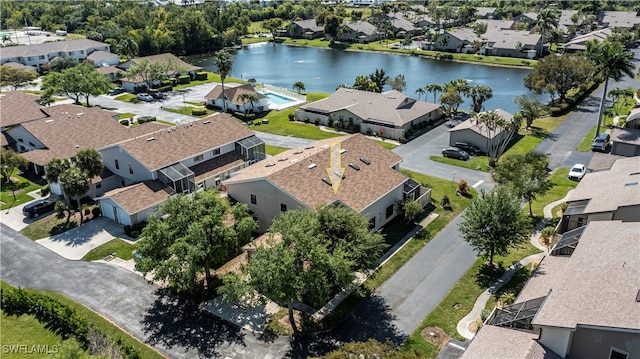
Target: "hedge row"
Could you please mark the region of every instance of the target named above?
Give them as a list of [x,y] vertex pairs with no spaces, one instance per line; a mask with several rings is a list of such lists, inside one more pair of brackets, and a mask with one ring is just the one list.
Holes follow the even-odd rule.
[[[89,324],[86,318],[76,312],[76,310],[61,302],[54,298],[26,291],[20,288],[7,287],[0,290],[0,305],[6,314],[19,316],[25,314],[32,315],[40,322],[44,324],[50,330],[62,336],[63,339],[74,337],[86,349],[89,343]],[[121,338],[117,338],[115,342],[120,348],[125,358],[134,359],[139,359],[140,355],[134,347],[128,344],[123,342]],[[98,331],[94,327],[93,331]]]
[[208,75],[207,72],[197,72],[195,75],[195,80],[206,80],[208,79]]
[[143,124],[143,123],[156,121],[156,117],[154,116],[142,116],[138,118],[137,121],[139,124]]
[[207,110],[204,108],[192,108],[192,115],[196,116],[205,115],[207,114]]

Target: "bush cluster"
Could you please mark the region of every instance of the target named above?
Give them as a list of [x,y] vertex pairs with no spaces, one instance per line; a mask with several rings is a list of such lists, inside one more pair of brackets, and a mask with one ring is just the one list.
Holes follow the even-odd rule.
[[197,72],[195,75],[195,80],[206,80],[208,79],[208,75],[207,72],[201,71],[203,72]]
[[120,124],[125,126],[129,126],[129,121],[128,119],[124,119],[119,121]]
[[49,185],[47,184],[41,188],[41,195],[43,196],[47,196],[49,195],[51,191]]
[[162,86],[158,88],[157,89],[158,92],[168,92],[172,90],[172,86],[170,85],[166,85],[168,86]]
[[133,226],[129,225],[125,225],[124,227],[124,231],[126,235],[131,237],[133,238],[137,238],[141,233],[144,228],[147,224],[146,220],[145,222],[141,222],[133,225]]
[[181,84],[186,84],[190,83],[191,79],[189,75],[178,76],[178,83]]
[[191,110],[192,115],[196,116],[205,115],[207,114],[207,110],[204,108],[192,108],[192,112]]
[[156,117],[154,116],[142,116],[138,118],[137,121],[139,124],[143,124],[143,123],[156,121]]
[[136,94],[146,92],[148,88],[146,85],[140,85],[138,86],[134,86],[134,93]]

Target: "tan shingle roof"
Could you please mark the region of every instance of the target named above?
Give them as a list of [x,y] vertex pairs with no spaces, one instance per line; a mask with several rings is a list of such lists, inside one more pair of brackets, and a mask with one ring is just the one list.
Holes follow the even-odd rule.
[[174,194],[173,189],[159,180],[152,181],[147,181],[107,192],[103,197],[110,197],[131,215],[142,210],[161,203],[165,201],[170,196]]
[[304,30],[308,30],[317,32],[318,31],[324,31],[324,27],[317,24],[315,19],[309,19],[305,20],[301,20],[292,22]]
[[[234,87],[225,86],[225,97],[230,100],[232,104],[239,105],[244,105],[244,102],[237,97],[243,94],[255,95],[259,100],[265,98],[263,94],[256,92],[252,85],[247,84]],[[218,99],[222,97],[222,85],[216,85],[204,98],[213,100]]]
[[84,50],[108,46],[108,44],[88,39],[81,39],[77,40],[53,41],[30,45],[22,45],[18,46],[2,47],[1,58],[27,57],[32,56],[47,55],[54,52],[64,52]]
[[461,41],[466,41],[470,43],[474,41],[479,39],[477,35],[474,31],[473,29],[467,28],[459,28],[453,30],[447,31],[448,34],[456,38]]
[[189,169],[194,172],[196,182],[206,179],[217,173],[220,173],[239,165],[245,162],[241,154],[237,152],[233,151],[222,155],[218,156],[191,167]]
[[121,142],[118,144],[150,170],[160,169],[165,166],[170,165],[220,146],[254,135],[252,131],[227,114],[216,114],[203,119],[191,122],[187,124],[164,129]]
[[492,29],[488,29],[486,33],[482,35],[482,39],[488,41],[491,48],[500,49],[516,49],[519,44],[530,47],[537,45],[541,39],[541,34],[537,34],[526,31],[510,30]]
[[640,222],[600,221],[591,221],[582,235],[580,241],[561,275],[563,283],[555,286],[533,320],[534,325],[574,328],[578,325],[586,325],[639,330],[640,326],[640,303],[635,300],[640,288],[640,249],[639,244]]
[[591,159],[587,167],[588,171],[592,172],[606,170],[610,170],[613,164],[619,159],[626,158],[623,156],[615,155],[608,153],[597,152],[593,152]]
[[[401,161],[401,157],[383,148],[359,133],[320,141],[313,143],[313,148],[291,149],[239,171],[225,183],[231,184],[241,182],[267,179],[299,201],[312,208],[339,200],[350,208],[358,212],[366,208],[391,190],[401,185],[407,180],[405,176],[391,167]],[[341,164],[345,169],[344,177],[336,194],[331,186],[322,181],[322,177],[328,177],[327,169],[330,165],[330,151],[329,146],[333,143],[340,143],[342,149],[347,151],[342,154]],[[371,161],[369,166],[360,161],[361,156]],[[349,166],[351,162],[360,167],[359,171]],[[310,164],[316,164],[316,168],[308,169]]]
[[569,256],[552,256],[548,255],[543,259],[519,294],[515,302],[518,303],[524,302],[533,299],[543,297],[549,294],[549,290],[558,285],[562,285],[562,279],[560,274],[565,267],[569,260]]
[[640,130],[636,129],[620,128],[615,128],[611,135],[611,141],[616,142],[636,145],[640,145]]
[[479,19],[475,21],[477,22],[475,23],[486,23],[487,25],[487,31],[490,29],[496,30],[505,29],[512,29],[515,24],[516,23],[512,20],[507,20],[487,19]]
[[166,64],[171,61],[175,65],[182,67],[184,72],[197,71],[204,69],[198,66],[192,65],[185,62],[171,53],[162,53],[164,54],[150,55],[150,56],[134,58],[129,61],[136,63],[138,63],[144,60],[148,60],[150,62],[154,62],[158,61]]
[[87,59],[92,61],[106,59],[119,59],[119,56],[120,55],[105,51],[93,51],[88,57],[87,55]]
[[40,97],[35,95],[27,94],[21,91],[11,91],[0,94],[0,126],[5,127],[12,126],[24,122],[43,118],[47,116],[41,109],[42,108],[36,101],[40,99]]
[[394,90],[383,93],[377,93],[344,88],[339,88],[329,97],[300,107],[302,110],[307,109],[330,113],[340,110],[347,110],[360,118],[382,123],[392,124],[399,127],[422,116],[438,109],[439,105],[427,102],[415,100],[399,92]]
[[349,22],[345,24],[346,26],[357,33],[361,33],[365,34],[369,36],[373,35],[379,32],[375,26],[368,22],[364,21],[358,21],[356,22]]
[[[474,117],[472,117],[465,121],[464,121],[448,131],[448,132],[452,132],[464,130],[468,129],[480,134],[485,137],[489,137],[491,135],[495,136],[502,132],[494,131],[490,134],[486,126],[480,125]],[[496,109],[495,112],[500,116],[508,121],[513,120],[513,115],[501,109]]]
[[619,207],[636,205],[640,205],[640,184],[632,185],[627,184],[640,182],[640,160],[636,157],[617,159],[610,170],[590,173],[586,174],[578,185],[568,196],[567,202],[591,199],[584,210],[584,213],[593,213],[614,211]]
[[131,137],[131,131],[126,127],[120,124],[113,117],[115,113],[97,108],[87,108],[79,105],[64,104],[42,108],[50,117],[22,123],[22,127],[44,144],[48,149],[30,151],[22,154],[27,160],[40,165],[44,165],[54,158],[71,158],[81,149],[97,149]]
[[482,326],[462,356],[461,359],[540,359],[559,359],[562,358],[549,349],[536,342],[537,334],[513,329],[489,325]]

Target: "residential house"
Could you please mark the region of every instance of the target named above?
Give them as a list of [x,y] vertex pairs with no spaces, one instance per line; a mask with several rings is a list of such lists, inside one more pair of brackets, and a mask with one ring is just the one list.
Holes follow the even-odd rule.
[[[166,73],[167,77],[174,77],[186,74],[194,76],[196,72],[204,70],[202,67],[192,65],[187,63],[170,53],[164,53],[162,54],[154,55],[130,59],[130,60],[116,66],[119,69],[125,71],[131,67],[145,60],[152,62],[159,62],[168,69]],[[134,77],[125,77],[121,80],[123,89],[124,88],[129,92],[135,92],[135,88],[139,86],[148,86],[146,82],[139,76]],[[152,85],[159,85],[158,81]]]
[[415,26],[413,22],[408,20],[405,13],[401,12],[390,12],[385,15],[375,15],[374,18],[378,21],[389,21],[393,30],[395,37],[400,37],[411,36],[419,34],[422,30]]
[[479,50],[482,54],[494,56],[501,56],[532,59],[536,58],[543,37],[539,34],[531,33],[527,31],[509,30],[488,30],[482,37],[483,47]]
[[109,44],[87,39],[82,39],[78,40],[71,40],[48,42],[39,44],[3,47],[0,56],[0,64],[4,64],[8,62],[13,62],[20,63],[27,66],[32,66],[36,67],[40,70],[42,65],[46,64],[56,57],[70,57],[82,61],[95,51],[102,51],[109,52],[111,48]]
[[622,127],[629,129],[640,129],[640,108],[633,108],[624,120],[625,121]]
[[477,333],[463,355],[463,359],[508,357],[513,358],[637,358],[640,354],[640,298],[638,293],[640,273],[640,253],[638,244],[639,222],[603,221],[592,222],[560,240],[539,265],[513,304],[494,311]]
[[640,22],[640,16],[638,16],[637,12],[627,11],[603,11],[600,15],[600,24],[604,27],[613,28],[617,28],[634,29]]
[[357,21],[355,22],[349,22],[342,25],[338,32],[338,40],[342,41],[362,43],[367,43],[379,40],[383,38],[385,34],[379,31],[375,26],[368,22],[364,21]]
[[122,225],[133,225],[141,222],[145,220],[151,215],[160,215],[160,207],[170,196],[175,195],[175,192],[170,186],[159,180],[149,180],[143,182],[128,186],[115,189],[104,194],[104,196],[98,198],[103,216],[107,217]]
[[501,20],[483,19],[479,19],[474,22],[477,23],[483,23],[487,25],[487,31],[506,30],[513,30],[515,27],[515,22],[512,20]]
[[403,158],[383,148],[361,134],[355,134],[341,137],[318,141],[304,148],[291,149],[239,171],[223,182],[230,198],[247,204],[253,215],[258,219],[260,232],[266,231],[276,216],[285,211],[300,208],[313,208],[335,204],[344,206],[357,212],[369,219],[371,230],[377,230],[390,221],[398,214],[396,202],[404,200],[418,200],[424,207],[430,200],[430,191],[399,172],[399,164]]
[[[472,117],[449,130],[449,143],[452,147],[457,142],[466,142],[479,148],[481,152],[489,153],[489,149],[503,142],[509,134],[507,128],[499,128],[495,130],[490,130],[484,125],[480,123],[473,117]],[[496,109],[495,113],[504,119],[510,122],[513,118],[513,115],[501,109]]]
[[[269,99],[261,93],[256,91],[254,87],[248,84],[237,86],[225,86],[224,93],[223,94],[221,85],[216,85],[205,97],[207,105],[214,106],[218,108],[225,108],[228,110],[226,111],[248,113],[249,111],[256,112],[261,112],[267,110],[269,107]],[[242,96],[243,94],[250,95],[254,95],[258,101],[256,102],[245,101]]]
[[87,61],[91,62],[97,67],[105,67],[118,65],[120,63],[120,59],[119,55],[106,51],[94,51],[87,57]]
[[593,152],[591,159],[587,167],[587,172],[607,171],[610,170],[614,163],[619,159],[625,158],[625,156],[615,155],[610,153],[600,152]]
[[292,22],[289,28],[289,36],[295,38],[302,38],[311,39],[320,38],[324,36],[324,27],[317,24],[315,19],[308,19],[306,20],[301,20]]
[[589,173],[585,175],[578,185],[568,196],[566,200],[568,206],[563,215],[558,231],[561,234],[595,221],[604,221],[619,220],[627,222],[635,222],[640,221],[640,161],[635,157],[617,159],[609,170]]
[[379,93],[343,88],[338,88],[330,97],[301,106],[295,113],[296,119],[312,122],[328,126],[338,123],[346,127],[359,128],[361,133],[370,134],[376,134],[383,137],[397,140],[406,137],[406,132],[414,127],[424,123],[431,126],[441,119],[442,113],[439,105],[423,101],[416,100],[394,90],[383,93]]
[[6,62],[1,65],[17,69],[22,69],[28,71],[38,72],[38,70],[36,67],[32,66],[23,65],[22,63],[12,62]]
[[620,128],[614,128],[614,129],[611,135],[611,153],[615,155],[623,156],[627,157],[640,156],[640,129]]
[[467,53],[472,51],[474,42],[476,42],[480,40],[474,30],[470,28],[459,28],[457,29],[451,30],[437,36],[434,41],[434,45],[436,49],[444,51],[464,52]]
[[605,29],[596,30],[583,35],[576,36],[568,42],[560,46],[560,50],[564,52],[571,52],[586,51],[586,43],[589,41],[596,41],[601,42],[607,39],[612,33],[612,29],[608,28],[603,28]]
[[531,27],[537,23],[538,18],[538,14],[534,12],[528,12],[517,16],[512,19],[516,22],[521,23],[525,23],[530,27]]
[[571,20],[574,15],[579,16],[579,10],[561,10],[561,15],[558,21],[558,25],[557,29],[563,32],[564,36],[563,41],[564,42],[568,41],[570,35],[579,29],[579,22],[575,23]]
[[475,15],[477,18],[488,19],[493,19],[493,17],[497,8],[493,7],[475,7],[476,10]]
[[434,28],[438,26],[438,22],[432,19],[432,17],[427,14],[417,14],[413,17],[414,19],[414,25],[427,31]]

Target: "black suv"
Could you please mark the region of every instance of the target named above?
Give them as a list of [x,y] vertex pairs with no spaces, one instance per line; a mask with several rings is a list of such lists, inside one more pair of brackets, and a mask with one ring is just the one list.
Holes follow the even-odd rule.
[[454,158],[465,161],[469,159],[470,157],[468,153],[461,149],[456,147],[447,147],[442,150],[442,153],[443,157],[447,157]]
[[164,99],[165,97],[164,93],[161,92],[156,90],[147,90],[147,93],[153,97],[153,98],[158,100],[160,99]]
[[591,147],[592,151],[600,151],[605,152],[610,142],[610,135],[606,133],[601,133],[594,140]]
[[477,147],[468,143],[464,142],[456,142],[454,146],[463,150],[474,156],[480,153],[480,149]]
[[48,212],[53,210],[55,206],[55,202],[47,199],[38,200],[28,204],[23,207],[23,214],[28,217],[37,217],[44,213]]

